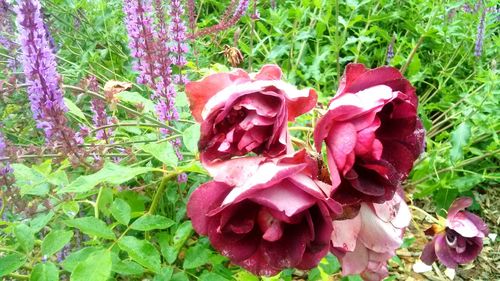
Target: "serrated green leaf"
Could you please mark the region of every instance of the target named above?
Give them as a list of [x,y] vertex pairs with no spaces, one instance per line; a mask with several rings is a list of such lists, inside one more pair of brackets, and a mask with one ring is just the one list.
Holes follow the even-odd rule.
[[105,250],[101,250],[96,252],[91,255],[86,259],[78,264],[72,273],[70,279],[72,281],[86,281],[90,280],[95,281],[106,281],[109,277],[111,272],[112,264],[111,255],[110,251]]
[[62,205],[62,209],[63,211],[68,217],[73,218],[78,214],[80,208],[78,203],[74,201],[67,201],[69,202],[64,202]]
[[140,146],[143,151],[150,154],[157,159],[165,164],[170,167],[176,167],[178,163],[178,159],[173,147],[170,142],[165,141],[160,143],[151,143]]
[[39,263],[34,266],[30,276],[30,281],[58,281],[59,279],[59,271],[56,265],[51,262],[47,262],[43,263]]
[[203,265],[207,263],[211,252],[210,251],[206,246],[201,244],[198,244],[193,247],[191,247],[187,250],[185,258],[183,264],[183,268],[186,269],[191,269],[196,268]]
[[32,229],[26,225],[24,224],[20,224],[15,226],[14,231],[16,238],[20,244],[22,249],[27,253],[31,252],[34,246],[35,240],[34,233]]
[[74,192],[79,193],[86,192],[92,189],[99,184],[104,183],[108,183],[112,185],[119,185],[141,174],[155,170],[155,168],[143,167],[127,167],[118,165],[111,162],[106,162],[101,170],[91,175],[81,176],[67,186],[57,192],[60,193]]
[[61,264],[64,270],[71,272],[73,271],[80,262],[86,259],[91,255],[101,249],[97,247],[86,247],[72,253],[68,256],[66,258]]
[[228,281],[228,279],[220,275],[213,272],[210,272],[204,271],[200,276],[198,280],[203,281]]
[[118,255],[113,255],[112,253],[112,271],[122,275],[140,275],[144,273],[144,268],[140,265],[135,262],[126,260],[121,261]]
[[155,104],[149,99],[147,99],[136,92],[123,91],[115,95],[118,99],[127,103],[129,103],[135,106],[140,104],[144,105],[144,111],[147,112],[155,112]]
[[194,153],[198,152],[198,143],[200,136],[200,125],[197,123],[189,127],[184,131],[182,135],[183,139],[183,142],[186,147],[190,152]]
[[462,158],[463,158],[463,149],[468,143],[471,136],[471,128],[469,123],[465,122],[462,122],[451,134],[451,143],[452,147],[450,153],[451,159],[452,161],[456,161]]
[[17,163],[10,164],[14,170],[14,175],[16,179],[16,184],[20,189],[21,196],[28,195],[45,196],[49,191],[49,184],[46,178],[43,174],[36,170],[25,165]]
[[132,223],[130,227],[132,229],[142,231],[148,231],[156,229],[165,229],[173,225],[175,222],[165,217],[157,215],[144,215]]
[[156,274],[153,280],[154,281],[166,281],[171,280],[171,279],[173,272],[173,268],[169,267],[167,267],[161,269],[160,273]]
[[91,236],[95,236],[104,238],[109,239],[116,239],[115,235],[111,229],[102,221],[94,217],[81,217],[83,218],[78,218],[71,220],[63,221],[68,226],[77,228],[84,233]]
[[131,259],[143,266],[157,273],[160,272],[161,264],[160,256],[157,250],[149,241],[137,239],[138,238],[130,236],[126,236],[118,241],[118,245],[123,251],[127,252]]
[[30,226],[33,232],[35,233],[39,232],[42,228],[46,226],[54,216],[56,214],[52,211],[50,211],[46,214],[42,214],[30,221]]
[[13,253],[5,256],[1,257],[0,258],[0,277],[6,276],[7,275],[13,272],[21,267],[26,261],[26,256],[23,255],[18,253]]
[[125,200],[118,198],[116,199],[115,199],[111,206],[110,210],[113,217],[120,223],[127,226],[131,218],[131,208]]
[[41,246],[42,253],[45,255],[50,256],[54,254],[63,248],[70,241],[73,236],[73,232],[71,231],[57,230],[52,230],[44,239]]

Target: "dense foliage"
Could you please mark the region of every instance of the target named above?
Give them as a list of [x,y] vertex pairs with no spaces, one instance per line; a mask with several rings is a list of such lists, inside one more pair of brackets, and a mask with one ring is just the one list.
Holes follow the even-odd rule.
[[[288,127],[294,147],[315,150],[314,128],[337,90],[347,64],[351,62],[361,63],[370,68],[389,65],[399,69],[415,88],[419,100],[418,115],[426,132],[425,151],[418,159],[403,186],[413,219],[400,250],[389,262],[389,281],[410,276],[423,277],[412,269],[434,230],[436,236],[426,249],[431,255],[422,257],[423,261],[439,260],[449,268],[463,262],[431,256],[434,243],[448,238],[495,243],[480,226],[473,234],[458,229],[435,229],[440,222],[465,216],[476,224],[475,215],[460,211],[465,207],[485,219],[493,234],[498,230],[497,219],[486,217],[491,201],[498,200],[500,128],[497,58],[498,50],[498,9],[493,2],[411,0],[407,1],[228,1],[128,1],[44,0],[37,15],[36,6],[16,11],[14,1],[0,0],[0,239],[0,277],[9,280],[259,280],[256,276],[237,266],[215,250],[207,237],[196,234],[186,211],[189,197],[197,187],[210,180],[209,172],[202,165],[199,152],[200,126],[190,107],[185,83],[238,66],[252,73],[267,64],[280,65],[284,80],[300,89],[311,88],[317,93],[318,103],[312,111],[296,118]],[[329,253],[312,270],[286,269],[274,277],[261,277],[265,280],[291,279],[326,280],[333,278],[359,280],[359,276],[341,277],[340,260]],[[486,263],[475,275],[485,279],[499,276],[498,269]],[[156,15],[151,22],[138,17],[135,2],[148,3],[145,14]],[[422,275],[444,278],[438,266]],[[473,248],[473,255],[459,260],[470,262],[482,248]],[[135,28],[137,24],[144,26],[161,26],[160,30]],[[473,200],[460,200],[447,212],[454,199],[466,196]],[[459,267],[458,275],[468,276],[467,270]],[[46,96],[35,95],[39,90],[51,94]],[[488,260],[487,252],[478,258]],[[204,151],[210,144],[200,143]],[[35,33],[27,32],[35,26]]]

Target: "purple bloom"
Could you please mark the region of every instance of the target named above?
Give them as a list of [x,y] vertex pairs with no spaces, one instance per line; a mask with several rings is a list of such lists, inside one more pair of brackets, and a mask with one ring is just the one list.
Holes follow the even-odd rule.
[[[8,161],[4,162],[0,162],[0,187],[10,185],[11,181],[11,177],[13,172],[13,170]],[[8,157],[7,152],[7,144],[5,140],[3,135],[0,132],[0,158]]]
[[483,9],[480,19],[477,29],[477,34],[474,52],[475,57],[479,57],[481,56],[484,38],[485,30],[485,25],[486,9]]
[[22,61],[24,72],[28,86],[28,92],[33,116],[37,123],[37,128],[44,129],[46,140],[50,143],[56,145],[61,145],[65,153],[70,153],[75,155],[79,158],[76,146],[78,143],[74,132],[65,125],[67,121],[64,114],[67,110],[63,100],[63,92],[59,84],[59,75],[56,69],[56,63],[55,56],[52,52],[47,37],[41,15],[40,8],[40,2],[37,0],[21,0],[15,8],[17,15],[17,20],[19,31],[19,43],[21,47],[22,55]]
[[187,43],[185,43],[186,39],[186,27],[182,18],[184,11],[182,4],[180,0],[172,0],[170,6],[170,14],[171,18],[170,31],[172,35],[172,39],[173,43],[170,49],[173,54],[172,57],[172,63],[181,68],[187,63],[185,56],[188,51]]
[[390,62],[394,56],[394,51],[395,37],[393,34],[393,36],[389,45],[388,44],[387,53],[386,62],[389,66]]
[[447,217],[445,226],[440,226],[434,225],[430,230],[435,234],[433,240],[426,245],[421,256],[421,260],[430,266],[434,261],[438,260],[448,268],[456,268],[459,264],[463,264],[471,262],[478,256],[482,249],[483,245],[483,238],[487,235],[489,231],[487,226],[481,218],[476,215],[466,211],[464,209],[472,204],[472,198],[461,197],[455,200],[450,207]]
[[186,173],[182,173],[178,175],[178,179],[177,179],[179,183],[186,183],[188,179],[188,177]]

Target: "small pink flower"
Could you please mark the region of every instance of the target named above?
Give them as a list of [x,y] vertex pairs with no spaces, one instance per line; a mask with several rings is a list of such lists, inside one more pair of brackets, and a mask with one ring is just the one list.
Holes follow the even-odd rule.
[[[191,218],[195,231],[202,235],[207,235],[213,247],[236,264],[258,275],[273,275],[285,268],[309,269],[316,266],[329,250],[332,230],[331,212],[341,213],[341,205],[326,196],[331,192],[331,186],[317,180],[317,163],[302,150],[292,155],[269,159],[258,157],[240,158],[223,162],[224,167],[248,167],[248,171],[237,173],[230,177],[226,175],[242,170],[236,168],[224,170],[216,176],[216,180],[203,184],[193,192],[187,205],[187,214]],[[229,179],[229,184],[222,181]]]
[[337,93],[331,101],[328,110],[325,115],[320,118],[315,128],[314,139],[317,150],[321,151],[323,142],[325,142],[328,161],[332,184],[336,188],[332,197],[345,205],[354,204],[364,201],[381,203],[392,198],[401,181],[405,179],[412,168],[414,162],[422,152],[424,147],[424,131],[422,124],[417,115],[417,98],[415,90],[396,68],[390,67],[382,67],[374,69],[367,69],[361,64],[348,64]]
[[316,105],[317,93],[311,89],[298,90],[293,86],[281,80],[282,76],[281,69],[275,65],[264,65],[257,74],[249,74],[240,69],[227,73],[218,73],[210,75],[199,81],[189,82],[186,86],[186,93],[189,99],[191,112],[196,121],[201,122],[201,134],[199,144],[203,164],[211,163],[216,160],[226,160],[236,156],[242,156],[250,152],[271,157],[283,155],[289,150],[289,134],[287,128],[287,122],[292,121],[298,116],[310,110]]
[[421,256],[421,260],[430,266],[434,261],[438,260],[448,268],[456,268],[458,264],[470,263],[478,256],[482,249],[483,245],[483,239],[489,232],[488,227],[479,216],[463,210],[472,204],[472,198],[461,197],[455,200],[450,207],[446,221],[446,225],[441,227],[434,224],[431,229],[434,234],[433,240],[426,245]]
[[395,250],[400,247],[405,229],[409,224],[411,216],[408,207],[398,192],[394,196],[391,200],[381,204],[371,203],[361,203],[358,213],[353,218],[333,221],[332,244],[332,251],[341,261],[343,275],[360,274],[364,280],[381,280],[388,275],[387,264],[387,260],[395,255]]

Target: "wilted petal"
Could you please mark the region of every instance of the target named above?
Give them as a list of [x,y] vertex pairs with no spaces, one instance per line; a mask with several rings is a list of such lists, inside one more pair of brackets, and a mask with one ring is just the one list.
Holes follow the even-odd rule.
[[432,241],[427,243],[424,248],[420,257],[421,261],[428,265],[432,265],[437,259],[436,253],[435,250],[435,237]]

